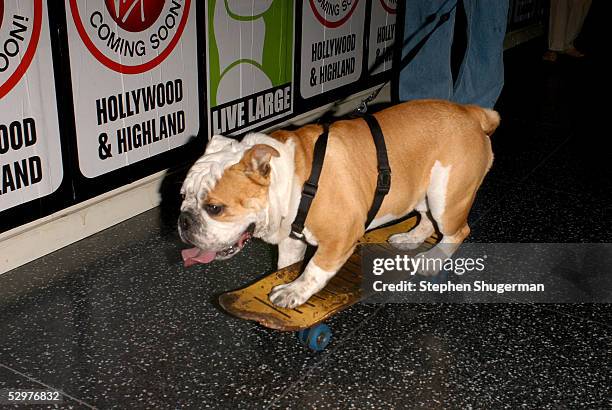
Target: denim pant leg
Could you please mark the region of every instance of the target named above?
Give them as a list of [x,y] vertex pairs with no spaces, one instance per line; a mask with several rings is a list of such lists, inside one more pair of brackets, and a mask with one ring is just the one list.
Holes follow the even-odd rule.
[[461,103],[477,104],[483,107],[492,108],[500,95],[504,82],[503,45],[506,29],[508,9],[508,0],[464,0],[467,19],[467,50],[459,72],[452,100]]
[[[428,98],[451,99],[453,87],[453,81],[450,66],[450,55],[455,11],[446,23],[439,27],[412,61],[400,71],[399,96],[401,101]],[[456,0],[407,0],[406,5],[406,16],[404,24],[404,42],[410,38],[410,42],[403,47],[402,56],[406,55],[425,35],[431,31],[438,20],[423,27],[427,17],[433,14],[439,15],[445,13],[455,4]]]

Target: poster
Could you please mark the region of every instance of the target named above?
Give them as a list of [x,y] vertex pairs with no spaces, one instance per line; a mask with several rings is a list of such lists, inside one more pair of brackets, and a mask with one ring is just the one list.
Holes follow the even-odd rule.
[[67,25],[79,168],[82,174],[88,178],[93,178],[136,163],[184,145],[199,132],[199,111],[197,49],[195,0],[66,0]]
[[294,8],[292,0],[209,0],[207,4],[207,49],[209,124],[211,134],[235,135],[293,114],[293,56]]
[[300,91],[303,98],[309,98],[340,87],[356,82],[361,77],[362,69],[363,43],[365,20],[365,0],[304,0],[302,8],[302,26],[300,76]]
[[548,2],[541,0],[514,0],[510,2],[509,9],[509,16],[508,27],[510,31],[533,24],[544,23]]
[[49,26],[46,3],[41,0],[0,0],[0,209],[2,211],[48,195],[56,191],[63,180],[63,169],[57,111]]
[[391,68],[393,56],[393,45],[395,40],[396,14],[397,0],[373,0],[372,6],[369,35],[368,60],[368,73],[371,75],[387,71]]

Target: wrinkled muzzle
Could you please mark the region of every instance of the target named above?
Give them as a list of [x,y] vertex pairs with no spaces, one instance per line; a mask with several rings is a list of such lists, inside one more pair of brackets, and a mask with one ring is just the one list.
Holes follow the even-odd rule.
[[204,264],[212,262],[214,260],[222,260],[229,259],[240,251],[252,237],[256,225],[252,223],[241,233],[236,241],[229,246],[221,245],[213,236],[206,232],[207,227],[201,225],[195,216],[189,212],[182,212],[178,220],[178,231],[182,241],[190,245],[194,245],[192,248],[184,249],[181,252],[185,268],[200,263]]

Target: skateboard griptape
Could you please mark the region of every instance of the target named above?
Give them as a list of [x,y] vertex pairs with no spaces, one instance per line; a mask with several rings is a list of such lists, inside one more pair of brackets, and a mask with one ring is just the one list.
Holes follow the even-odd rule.
[[[243,319],[255,321],[268,328],[286,331],[294,331],[309,328],[323,321],[360,300],[362,295],[361,283],[363,278],[361,270],[361,258],[358,245],[356,250],[339,271],[330,281],[325,288],[313,296],[304,304],[294,309],[288,309],[275,306],[267,298],[273,287],[293,281],[299,274],[300,262],[284,268],[260,279],[247,287],[222,294],[219,298],[220,305],[229,313]],[[393,225],[373,230],[367,233],[359,240],[358,244],[386,242],[389,236],[401,232],[406,232],[416,225],[416,216]]]

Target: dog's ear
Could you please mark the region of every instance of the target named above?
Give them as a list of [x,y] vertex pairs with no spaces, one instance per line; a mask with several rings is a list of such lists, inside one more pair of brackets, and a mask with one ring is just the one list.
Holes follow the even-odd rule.
[[273,157],[279,157],[280,155],[278,151],[269,145],[261,144],[257,144],[245,152],[245,153],[241,161],[244,166],[244,170],[245,174],[258,183],[265,185],[269,184],[268,178],[270,173],[270,162]]
[[225,137],[221,135],[214,135],[208,143],[206,147],[205,154],[210,154],[221,151],[222,149],[231,144],[237,142],[236,140],[231,138]]

